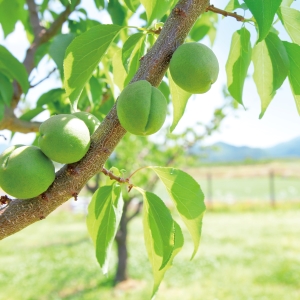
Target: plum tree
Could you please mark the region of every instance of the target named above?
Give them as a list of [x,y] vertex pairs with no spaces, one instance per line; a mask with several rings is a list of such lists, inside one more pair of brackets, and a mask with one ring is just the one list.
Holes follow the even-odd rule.
[[52,160],[63,164],[73,163],[79,161],[86,153],[89,148],[90,142],[90,136],[89,129],[83,121],[75,116],[67,114],[59,114],[61,115],[52,116],[40,126],[40,130],[39,145],[42,151]]
[[194,42],[190,42],[182,45],[177,48],[172,57],[170,63],[170,71],[172,78],[178,86],[179,86],[184,90],[193,94],[197,94],[206,93],[211,87],[211,86],[217,79],[219,71],[219,66],[218,61],[216,56],[210,48],[203,44]]
[[35,197],[41,194],[48,189],[48,188],[55,179],[55,170],[52,162],[38,147],[32,146],[16,145],[10,147],[4,151],[0,157],[0,185],[3,190],[14,197],[25,199]]
[[167,112],[167,102],[161,91],[154,87],[147,81],[141,80],[128,85],[122,92],[119,97],[117,103],[117,112],[121,125],[129,132],[136,135],[149,135],[158,131],[162,126],[165,120]]
[[[224,10],[210,5],[208,0],[187,0],[170,1],[142,0],[110,1],[94,0],[94,13],[98,9],[110,18],[106,25],[104,20],[91,19],[85,1],[74,0],[44,1],[28,0],[24,1],[0,1],[0,23],[5,38],[12,33],[11,40],[19,35],[13,33],[16,23],[23,24],[24,34],[30,45],[24,52],[24,61],[20,62],[6,47],[0,45],[0,129],[23,133],[38,132],[41,123],[33,119],[43,111],[51,115],[66,114],[79,125],[66,129],[59,119],[50,126],[48,120],[41,126],[46,132],[40,137],[41,143],[50,128],[55,128],[53,139],[45,143],[45,151],[59,156],[53,160],[73,164],[63,166],[45,193],[49,202],[39,195],[25,202],[16,200],[8,201],[6,196],[1,196],[0,239],[7,237],[35,222],[40,220],[42,208],[43,218],[72,197],[76,197],[91,178],[101,172],[110,178],[94,194],[90,203],[87,221],[89,232],[95,244],[97,260],[107,274],[108,258],[119,224],[128,217],[122,215],[128,204],[119,185],[127,185],[129,191],[134,189],[142,195],[144,204],[143,222],[146,248],[148,252],[154,276],[154,295],[164,275],[184,243],[181,230],[162,200],[152,193],[134,185],[131,181],[132,175],[141,174],[135,171],[127,178],[122,178],[104,167],[115,148],[125,136],[127,130],[139,134],[150,134],[154,127],[162,126],[165,105],[160,102],[152,106],[156,99],[156,86],[162,91],[173,113],[173,129],[184,114],[186,104],[192,93],[205,92],[216,78],[217,68],[212,62],[205,61],[197,71],[209,75],[202,80],[188,68],[198,64],[198,59],[191,59],[193,53],[185,54],[177,61],[186,63],[183,67],[172,67],[177,55],[185,45],[181,46],[185,41],[198,42],[206,36],[205,42],[214,42],[219,21],[218,14],[232,17],[225,20],[233,22],[228,32],[232,37],[228,60],[221,68],[226,68],[228,94],[242,105],[243,88],[250,63],[254,65],[253,78],[261,100],[263,114],[285,79],[288,78],[299,112],[300,78],[299,11],[290,7],[297,4],[291,0],[258,1],[244,0],[230,0]],[[147,166],[156,174],[166,187],[177,211],[191,235],[194,243],[194,256],[199,246],[203,214],[205,209],[203,193],[198,183],[179,169]],[[134,83],[145,80],[150,83],[147,88],[151,95],[142,90],[140,99],[134,90],[125,101],[130,103],[117,108],[119,91],[129,89]],[[78,110],[89,111],[102,122],[92,136],[85,124],[71,113]],[[132,149],[120,150],[127,160],[128,155],[143,156],[154,151],[148,143],[147,148],[135,153]],[[76,147],[70,146],[76,131],[81,131],[83,127],[85,144],[76,149],[80,142],[74,138]],[[47,90],[47,80],[54,72],[60,86]],[[164,145],[157,145],[159,152],[175,142],[170,134],[165,134]],[[11,6],[16,8],[12,18],[2,18],[1,13],[12,10]],[[34,93],[30,93],[39,84],[43,93],[32,100]],[[278,23],[285,32],[284,36],[289,37],[287,42],[281,40]],[[45,60],[57,65],[53,71],[43,65]],[[156,117],[154,106],[160,107],[160,117]],[[136,109],[141,101],[145,105],[139,113]],[[45,77],[35,70],[48,70]],[[124,117],[120,112],[120,107],[125,110],[129,107]],[[183,143],[181,155],[187,156]],[[173,159],[169,157],[165,165],[169,166]],[[140,169],[137,165],[129,164],[129,167]],[[145,137],[138,142],[146,144]],[[148,159],[144,158],[141,164],[145,165]],[[171,72],[167,71],[171,60]],[[67,139],[59,139],[66,133]],[[174,73],[179,72],[179,80]],[[138,138],[132,135],[126,136],[130,138]],[[181,84],[186,80],[188,86]],[[70,168],[77,170],[70,173]],[[188,136],[193,135],[189,130]]]

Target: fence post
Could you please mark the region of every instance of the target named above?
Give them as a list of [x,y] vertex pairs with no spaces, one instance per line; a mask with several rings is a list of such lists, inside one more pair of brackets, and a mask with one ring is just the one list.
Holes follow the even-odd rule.
[[208,172],[206,177],[207,177],[207,202],[211,208],[212,206],[212,176],[210,172]]
[[270,196],[270,202],[272,207],[275,207],[275,184],[274,171],[272,170],[270,170],[269,175],[269,180]]

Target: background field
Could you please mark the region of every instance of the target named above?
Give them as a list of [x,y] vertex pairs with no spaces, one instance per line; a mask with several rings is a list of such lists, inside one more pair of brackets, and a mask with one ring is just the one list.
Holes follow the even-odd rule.
[[[184,249],[175,262],[174,267],[169,270],[157,296],[157,300],[175,299],[182,300],[245,299],[296,300],[300,299],[300,275],[299,230],[300,226],[299,209],[293,210],[278,209],[248,212],[207,212],[204,221],[203,233],[200,251],[192,262],[188,261],[192,251],[191,240],[185,231],[186,243]],[[59,212],[2,241],[0,251],[0,299],[12,300],[59,299],[134,299],[149,299],[152,281],[150,268],[146,256],[144,246],[141,242],[142,236],[141,218],[134,220],[130,227],[130,263],[129,274],[135,281],[131,282],[134,288],[127,290],[111,290],[112,282],[112,273],[107,278],[102,275],[95,259],[91,242],[87,235],[84,216]],[[115,264],[115,256],[112,260],[112,272]]]
[[[207,173],[212,174],[213,197],[212,204],[205,215],[200,250],[193,261],[189,261],[192,250],[192,241],[185,230],[185,246],[175,261],[174,267],[167,272],[156,299],[161,300],[242,300],[300,300],[300,257],[299,253],[300,211],[299,162],[275,162],[257,165],[204,167],[186,170],[200,181],[203,191],[207,194]],[[129,244],[129,275],[133,280],[113,290],[113,278],[116,261],[116,256],[112,256],[110,272],[107,277],[102,275],[95,258],[93,246],[88,236],[85,224],[85,214],[56,211],[44,220],[30,226],[24,230],[0,242],[0,300],[47,300],[70,299],[80,300],[111,299],[145,300],[150,298],[152,284],[152,277],[143,242],[142,221],[140,217],[130,223]],[[269,173],[271,169],[275,175],[276,209],[269,206]],[[166,200],[166,194],[161,185],[155,191]],[[77,207],[76,211],[83,211],[84,205]]]
[[[257,204],[270,201],[272,199],[281,202],[281,204],[291,202],[300,201],[300,160],[287,160],[285,161],[268,161],[264,163],[255,163],[243,165],[236,164],[228,165],[221,165],[204,166],[200,168],[195,168],[187,170],[193,177],[197,179],[208,198],[210,193],[210,199],[219,202],[230,204],[234,204],[243,201],[254,202]],[[210,184],[207,178],[210,177]]]

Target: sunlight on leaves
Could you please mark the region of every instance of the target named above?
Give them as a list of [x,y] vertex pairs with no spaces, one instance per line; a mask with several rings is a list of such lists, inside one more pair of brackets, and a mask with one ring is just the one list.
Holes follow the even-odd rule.
[[199,246],[201,234],[203,216],[206,208],[204,202],[204,195],[199,184],[188,174],[178,169],[166,167],[156,167],[152,166],[148,168],[153,170],[159,177],[166,188],[170,196],[173,201],[178,212],[185,224],[192,237],[194,244],[194,251],[191,258],[193,258],[197,251]]
[[121,190],[120,185],[114,184],[100,187],[94,194],[88,208],[87,223],[87,227],[96,249],[96,256],[104,274],[107,274],[109,259],[111,254],[112,246],[120,221],[122,214],[123,204],[123,200],[121,196]]

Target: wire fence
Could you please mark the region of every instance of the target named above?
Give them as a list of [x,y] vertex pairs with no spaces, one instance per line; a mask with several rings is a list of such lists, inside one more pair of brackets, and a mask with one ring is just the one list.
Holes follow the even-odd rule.
[[274,207],[277,203],[290,202],[300,202],[300,164],[286,164],[282,165],[273,163],[272,164],[262,165],[214,167],[208,167],[189,170],[189,173],[197,179],[205,195],[206,202],[211,206],[215,202],[220,202],[229,205],[244,201],[253,202],[268,202]]

